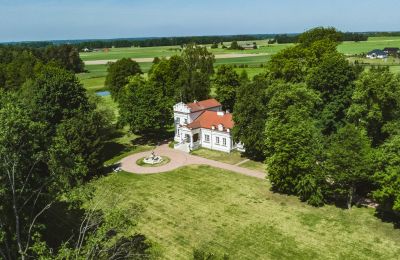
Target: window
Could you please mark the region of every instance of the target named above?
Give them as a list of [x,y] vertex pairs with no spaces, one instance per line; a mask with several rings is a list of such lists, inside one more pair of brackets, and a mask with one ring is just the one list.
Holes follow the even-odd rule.
[[223,138],[223,146],[227,146],[226,139],[227,138]]
[[216,144],[219,144],[220,142],[220,138],[218,137],[216,137]]
[[188,123],[188,121],[186,117],[184,120],[184,124],[187,125]]
[[205,142],[208,143],[210,142],[210,135],[206,134],[205,137]]

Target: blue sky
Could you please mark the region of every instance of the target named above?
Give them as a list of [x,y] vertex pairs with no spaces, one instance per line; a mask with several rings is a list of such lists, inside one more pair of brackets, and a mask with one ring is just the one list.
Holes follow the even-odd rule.
[[236,34],[267,33],[302,32],[307,29],[317,26],[334,26],[343,31],[400,31],[400,0],[241,0],[204,0],[200,1],[180,0],[48,0],[0,0],[0,42],[9,41],[71,39],[108,38],[129,37],[168,36]]

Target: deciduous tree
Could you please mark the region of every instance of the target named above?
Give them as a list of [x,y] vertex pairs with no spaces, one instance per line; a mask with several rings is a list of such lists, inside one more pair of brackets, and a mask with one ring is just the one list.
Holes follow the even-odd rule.
[[339,129],[337,133],[331,138],[327,152],[327,158],[323,165],[323,166],[326,171],[326,177],[330,185],[330,189],[335,197],[339,200],[343,198],[346,200],[348,209],[350,209],[358,187],[366,183],[371,180],[371,166],[372,152],[370,146],[370,141],[362,129],[358,129],[354,124],[348,124]]
[[232,66],[223,65],[219,67],[214,80],[217,98],[219,102],[223,105],[223,108],[228,110],[233,111],[234,106],[236,98],[236,94],[238,87],[239,89],[240,81],[239,76],[233,68]]
[[109,89],[114,100],[118,100],[121,89],[127,84],[129,83],[129,77],[140,74],[143,74],[138,63],[128,58],[123,58],[113,63],[110,64],[107,70],[107,74],[105,82],[106,87]]

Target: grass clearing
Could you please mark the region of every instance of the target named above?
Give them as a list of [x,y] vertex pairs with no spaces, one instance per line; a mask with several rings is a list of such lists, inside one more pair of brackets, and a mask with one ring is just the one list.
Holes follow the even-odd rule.
[[190,259],[194,248],[202,248],[219,254],[228,253],[231,259],[389,259],[396,259],[400,253],[400,231],[393,228],[392,224],[382,222],[373,216],[374,210],[365,208],[354,208],[350,210],[344,210],[331,206],[315,208],[300,202],[294,197],[271,193],[269,182],[205,166],[189,166],[165,174],[139,175],[124,173],[112,174],[91,183],[97,188],[94,200],[90,203],[99,203],[107,211],[107,204],[117,208],[129,207],[133,202],[143,206],[144,212],[137,226],[126,233],[141,232],[157,243],[165,259]]
[[231,164],[236,164],[241,162],[245,160],[247,158],[242,157],[241,153],[237,151],[232,151],[231,153],[227,153],[208,149],[204,148],[200,148],[195,150],[191,152],[191,154],[209,159],[226,163]]

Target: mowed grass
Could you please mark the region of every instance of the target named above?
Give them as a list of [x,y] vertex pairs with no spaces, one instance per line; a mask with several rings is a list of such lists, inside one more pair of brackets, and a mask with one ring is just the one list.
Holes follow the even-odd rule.
[[141,232],[154,242],[163,254],[162,259],[190,259],[194,248],[200,248],[220,255],[227,253],[231,259],[398,259],[400,252],[400,231],[393,228],[392,224],[382,222],[374,216],[374,209],[358,208],[344,210],[331,206],[315,208],[298,201],[296,197],[282,195],[270,192],[270,184],[265,180],[261,180],[206,166],[191,166],[163,174],[139,175],[124,173],[112,174],[91,183],[97,188],[91,205],[98,205],[106,211],[110,208],[129,208],[133,203],[142,205],[144,210],[137,227],[132,227],[127,233]]
[[265,170],[266,172],[266,165],[264,163],[251,160],[245,162],[240,164],[240,167],[242,167],[250,169],[264,172]]
[[231,153],[227,153],[214,150],[212,150],[204,148],[200,148],[191,152],[191,154],[210,159],[230,164],[236,164],[246,160],[246,158],[242,156],[240,152],[236,151],[232,151]]

